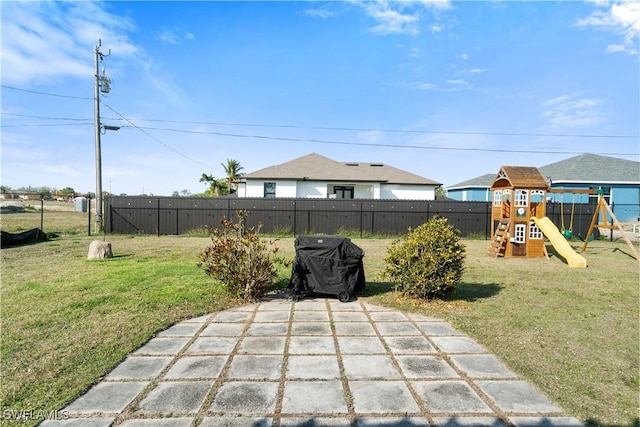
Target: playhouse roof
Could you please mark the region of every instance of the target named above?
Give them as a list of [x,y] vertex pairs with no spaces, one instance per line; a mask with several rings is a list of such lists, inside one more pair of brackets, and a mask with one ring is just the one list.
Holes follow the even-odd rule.
[[546,189],[549,187],[547,182],[536,167],[508,166],[503,166],[495,177],[493,182],[490,188],[498,188],[509,187],[513,188]]

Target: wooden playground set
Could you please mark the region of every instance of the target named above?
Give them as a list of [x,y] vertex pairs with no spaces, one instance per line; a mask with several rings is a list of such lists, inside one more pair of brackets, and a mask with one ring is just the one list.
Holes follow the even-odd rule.
[[545,256],[549,258],[545,243],[545,236],[553,246],[556,252],[563,257],[571,268],[587,268],[586,259],[575,251],[566,240],[572,236],[573,211],[569,229],[564,229],[564,216],[561,231],[546,215],[546,202],[548,193],[577,194],[598,194],[598,203],[582,248],[582,253],[586,250],[595,228],[619,229],[623,238],[629,246],[636,259],[640,259],[634,246],[628,238],[603,196],[594,190],[579,189],[551,188],[549,184],[535,167],[503,166],[494,179],[491,189],[493,195],[492,208],[492,243],[488,250],[489,254],[495,257],[523,257],[532,258]]

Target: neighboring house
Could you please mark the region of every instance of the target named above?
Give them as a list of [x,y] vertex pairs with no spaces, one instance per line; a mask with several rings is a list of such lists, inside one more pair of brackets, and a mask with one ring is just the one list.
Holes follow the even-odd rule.
[[435,189],[440,183],[382,163],[349,162],[343,163],[312,153],[278,165],[268,167],[242,176],[238,189],[238,197],[277,197],[310,198],[367,199],[435,200]]
[[[602,192],[607,202],[611,205],[618,220],[623,221],[640,221],[640,162],[592,154],[583,154],[538,168],[541,175],[551,183],[551,188],[584,189],[591,189]],[[447,188],[447,197],[458,200],[475,201],[491,201],[491,196],[488,192],[495,175],[489,174],[477,178],[456,184]],[[598,195],[575,195],[567,193],[549,194],[551,200],[566,203],[586,203],[590,198],[595,199]]]
[[0,193],[0,198],[3,200],[22,200],[20,201],[29,200],[39,200],[43,197],[39,193],[35,192],[15,192],[10,192]]
[[487,174],[454,185],[447,188],[446,193],[449,198],[460,201],[483,201],[488,202],[492,200],[492,195],[490,187],[493,182],[496,175],[494,174]]

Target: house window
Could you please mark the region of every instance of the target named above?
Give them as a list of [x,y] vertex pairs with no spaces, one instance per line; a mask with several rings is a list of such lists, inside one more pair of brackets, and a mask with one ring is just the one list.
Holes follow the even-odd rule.
[[340,199],[353,199],[354,197],[354,186],[334,186],[333,191],[334,189],[335,198]]
[[516,190],[515,193],[515,203],[514,201],[515,206],[526,207],[528,204],[528,191],[526,190]]
[[529,238],[539,240],[543,239],[543,234],[536,224],[532,221],[529,225]]
[[511,201],[511,190],[509,189],[505,189],[504,191],[503,189],[502,200],[506,203],[510,203]]
[[494,191],[493,206],[499,206],[501,205],[502,197],[502,191],[500,190],[496,190]]
[[276,196],[276,182],[265,182],[264,185],[264,197],[267,198],[275,198]]
[[515,224],[514,237],[514,242],[517,243],[525,243],[526,239],[526,224]]

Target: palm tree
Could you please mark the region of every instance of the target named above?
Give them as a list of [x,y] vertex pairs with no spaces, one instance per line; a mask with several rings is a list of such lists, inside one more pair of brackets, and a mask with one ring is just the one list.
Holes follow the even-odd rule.
[[212,175],[208,175],[203,173],[200,179],[200,182],[204,182],[208,184],[209,188],[206,192],[211,196],[216,197],[228,192],[227,187],[227,183],[222,179],[217,179]]
[[239,161],[232,159],[227,159],[226,166],[223,162],[221,164],[227,176],[228,184],[228,195],[235,191],[238,189],[233,187],[233,182],[240,178],[240,176],[243,174],[239,172],[244,168],[241,166]]

